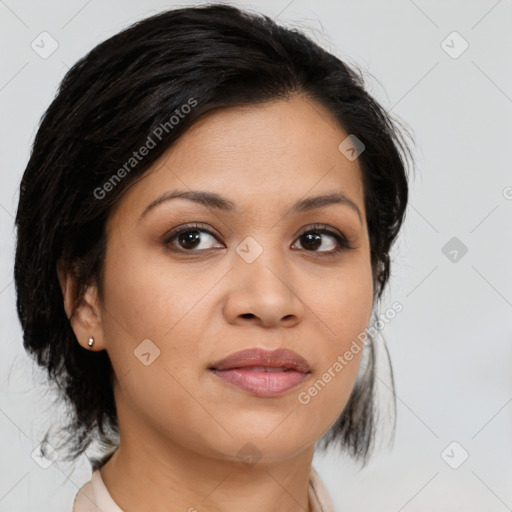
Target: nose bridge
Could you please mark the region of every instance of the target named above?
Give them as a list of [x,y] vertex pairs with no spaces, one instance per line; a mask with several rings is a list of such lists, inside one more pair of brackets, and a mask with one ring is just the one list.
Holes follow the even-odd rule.
[[238,258],[236,265],[240,267],[245,274],[245,271],[250,279],[266,285],[271,286],[277,281],[278,287],[284,286],[283,281],[289,280],[290,276],[287,260],[288,255],[283,252],[283,247],[271,234],[261,231],[257,234],[247,236],[237,247],[236,251]]

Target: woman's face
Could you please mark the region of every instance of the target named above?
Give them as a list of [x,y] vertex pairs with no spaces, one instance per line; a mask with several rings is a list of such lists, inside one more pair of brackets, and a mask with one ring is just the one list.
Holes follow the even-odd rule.
[[[299,96],[290,100],[215,112],[194,125],[142,178],[127,190],[107,221],[108,240],[100,332],[92,333],[111,358],[115,374],[115,395],[121,429],[136,437],[181,447],[204,456],[236,461],[245,450],[256,450],[263,461],[274,461],[292,456],[312,446],[330,428],[343,409],[355,382],[361,353],[354,353],[351,362],[344,355],[370,321],[373,299],[372,274],[360,167],[357,161],[349,159],[337,148],[347,135],[320,105]],[[215,363],[233,353],[249,348],[293,350],[309,362],[310,374],[302,375],[296,387],[267,396],[232,385],[210,369]],[[184,198],[168,199],[146,210],[158,197],[177,191],[215,194],[233,206],[229,209]],[[345,195],[354,205],[332,201],[312,208],[293,209],[296,203],[324,194]],[[335,236],[345,237],[352,248],[345,249]],[[176,237],[171,234],[189,224],[189,231]],[[255,381],[280,377],[257,374]],[[318,232],[320,224],[334,234]],[[339,371],[340,356],[345,362]]]

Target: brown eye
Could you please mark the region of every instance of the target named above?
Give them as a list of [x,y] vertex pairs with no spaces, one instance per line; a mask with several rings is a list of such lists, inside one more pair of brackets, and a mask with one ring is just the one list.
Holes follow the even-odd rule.
[[322,239],[322,235],[318,233],[314,233],[310,232],[302,235],[300,239],[303,246],[304,247],[311,250],[315,250],[319,248],[323,243]]
[[216,240],[217,236],[213,232],[206,228],[198,225],[190,225],[182,228],[169,234],[164,241],[164,245],[174,249],[189,252],[197,252],[210,249],[216,246],[211,244],[211,239]]
[[[324,225],[320,225],[311,227],[306,231],[299,235],[298,239],[303,247],[309,252],[316,252],[330,254],[338,253],[352,248],[346,238],[342,235],[328,228]],[[330,243],[326,238],[326,234],[331,239]],[[323,247],[323,250],[317,250]]]
[[194,231],[189,231],[181,233],[177,238],[178,243],[185,249],[194,249],[197,245],[200,240],[200,235],[198,230],[192,230]]

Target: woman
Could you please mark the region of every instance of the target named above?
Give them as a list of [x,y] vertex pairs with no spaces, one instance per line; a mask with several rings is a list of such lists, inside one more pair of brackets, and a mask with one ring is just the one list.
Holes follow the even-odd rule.
[[73,410],[73,419],[66,428],[70,461],[80,457],[94,440],[102,443],[103,457],[91,459],[93,476],[77,493],[73,510],[131,511],[159,510],[330,511],[334,506],[311,462],[316,446],[336,444],[364,464],[370,455],[376,428],[373,415],[374,345],[366,330],[390,275],[389,252],[405,216],[408,193],[405,161],[411,156],[400,132],[380,105],[365,90],[359,75],[299,32],[278,26],[273,20],[222,4],[168,11],[141,21],[97,46],[70,70],[42,120],[20,188],[15,278],[25,348],[48,372]]

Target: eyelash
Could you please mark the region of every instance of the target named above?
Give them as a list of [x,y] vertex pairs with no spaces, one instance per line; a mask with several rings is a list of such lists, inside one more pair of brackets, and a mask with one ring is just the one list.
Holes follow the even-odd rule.
[[[322,234],[326,234],[334,238],[337,243],[337,248],[330,251],[318,251],[303,249],[307,252],[317,253],[327,257],[331,256],[335,256],[342,252],[349,250],[353,248],[346,238],[335,231],[329,229],[327,225],[323,224],[314,224],[301,232],[297,237],[297,240],[303,236],[310,233]],[[180,235],[192,231],[198,231],[207,233],[216,239],[218,239],[218,235],[201,224],[190,224],[170,233],[163,241],[163,246],[169,250],[175,252],[186,253],[201,252],[209,249],[199,250],[190,250],[177,248],[170,243]]]

